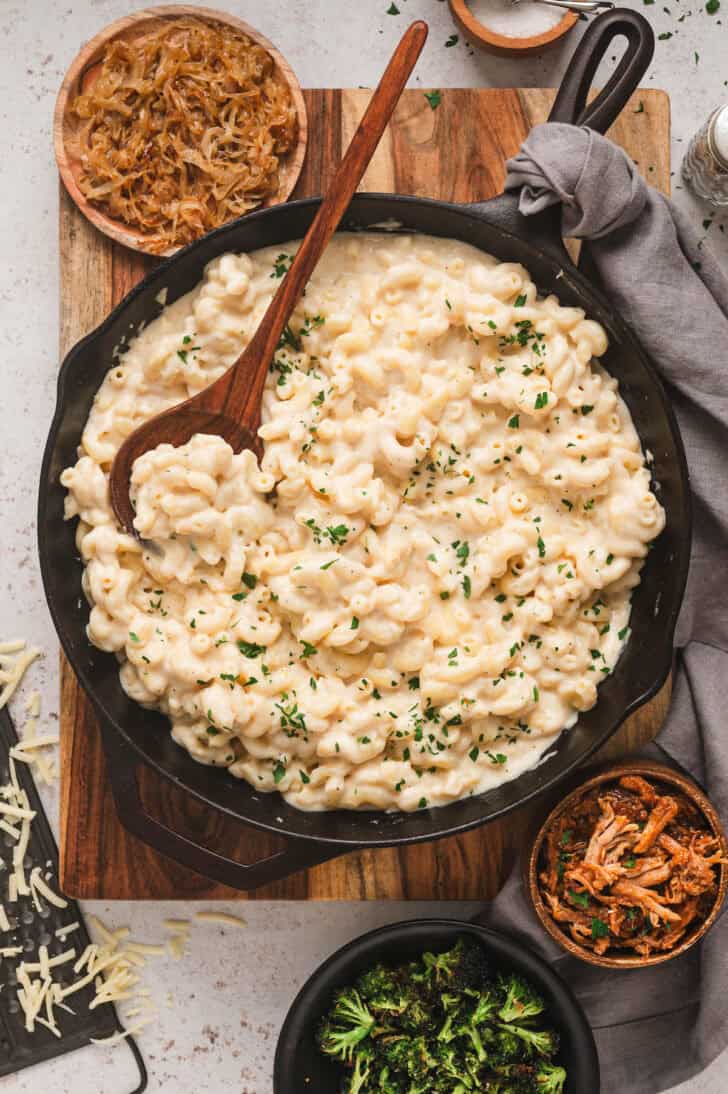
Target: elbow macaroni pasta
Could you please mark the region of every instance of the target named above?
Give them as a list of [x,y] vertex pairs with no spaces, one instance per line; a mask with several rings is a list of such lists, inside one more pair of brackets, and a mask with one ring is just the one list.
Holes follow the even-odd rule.
[[64,472],[68,518],[77,516],[91,642],[120,658],[122,685],[130,697],[169,716],[175,740],[203,763],[223,766],[261,791],[278,791],[300,809],[365,808],[410,811],[480,793],[532,767],[556,736],[596,702],[598,684],[613,668],[627,634],[631,595],[648,545],[665,524],[635,429],[614,381],[595,361],[608,347],[603,328],[553,297],[539,298],[525,268],[491,258],[463,243],[420,236],[340,233],[332,241],[280,343],[264,395],[261,435],[266,450],[259,467],[252,452],[234,453],[220,437],[198,435],[179,450],[164,444],[135,462],[132,481],[137,530],[164,547],[152,552],[117,528],[109,502],[107,472],[123,439],[145,419],[197,392],[224,372],[253,334],[296,244],[245,255],[226,254],[208,265],[202,285],[166,309],[121,352],[96,396],[75,466]]

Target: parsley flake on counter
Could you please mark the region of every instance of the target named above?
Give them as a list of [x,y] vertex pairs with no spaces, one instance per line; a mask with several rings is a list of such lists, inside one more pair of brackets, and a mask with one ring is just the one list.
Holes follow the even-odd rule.
[[433,90],[433,91],[423,93],[430,106],[433,111],[439,106],[442,100],[442,95],[440,90]]
[[445,43],[445,48],[449,48],[455,46],[459,41],[459,34],[452,34]]

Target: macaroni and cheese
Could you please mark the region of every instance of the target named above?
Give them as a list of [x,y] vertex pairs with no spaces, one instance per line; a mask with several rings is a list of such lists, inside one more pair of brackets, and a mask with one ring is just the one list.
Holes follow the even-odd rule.
[[596,702],[598,684],[612,671],[628,632],[630,597],[648,546],[665,523],[636,432],[615,381],[595,361],[607,350],[606,332],[580,310],[540,296],[523,266],[498,261],[459,241],[391,233],[338,234],[330,244],[284,333],[270,370],[262,407],[264,458],[234,452],[221,438],[199,434],[179,449],[163,444],[136,461],[131,481],[140,543],[117,527],[109,502],[107,473],[124,437],[149,417],[199,391],[228,368],[253,334],[297,244],[220,257],[207,267],[202,285],[167,308],[121,352],[97,393],[75,466],[63,472],[69,518],[77,515],[91,642],[120,658],[122,685],[130,697],[169,716],[174,739],[202,763],[222,766],[262,791],[277,791],[300,809],[365,808],[414,811],[482,792],[532,767],[558,735]]

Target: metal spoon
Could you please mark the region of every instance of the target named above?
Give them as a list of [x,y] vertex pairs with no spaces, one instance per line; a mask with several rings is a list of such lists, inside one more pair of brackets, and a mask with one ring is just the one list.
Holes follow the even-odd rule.
[[[614,9],[615,5],[611,0],[532,0],[532,2],[544,4],[550,6],[566,9],[580,14],[589,13],[595,13],[604,10]],[[514,6],[522,2],[522,0],[510,0]]]
[[133,523],[135,514],[129,495],[131,470],[136,459],[163,442],[181,446],[199,432],[221,435],[237,453],[247,448],[260,455],[261,447],[257,432],[260,425],[262,397],[269,366],[285,327],[330,238],[336,229],[377,147],[427,38],[428,25],[418,20],[409,27],[396,49],[289,269],[248,346],[225,374],[198,394],[147,421],[128,437],[117,452],[110,473],[110,498],[117,520],[131,535],[136,535]]

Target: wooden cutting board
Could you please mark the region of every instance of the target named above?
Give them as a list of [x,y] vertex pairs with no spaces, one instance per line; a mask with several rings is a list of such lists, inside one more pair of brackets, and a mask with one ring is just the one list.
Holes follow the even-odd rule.
[[[441,105],[433,111],[421,90],[407,91],[363,181],[363,190],[391,191],[465,202],[494,196],[502,190],[505,159],[514,154],[531,127],[546,119],[554,93],[548,89],[508,90],[443,90]],[[95,717],[68,664],[62,657],[60,724],[61,728],[61,807],[60,874],[64,892],[81,899],[246,899],[246,895],[211,882],[156,854],[125,831],[117,821]],[[525,808],[466,835],[417,846],[353,853],[248,894],[247,899],[487,899],[497,893],[530,820]],[[61,354],[97,325],[155,262],[113,243],[86,222],[62,189],[60,210]],[[307,159],[294,197],[320,193],[369,100],[366,90],[312,90],[305,92],[310,125]],[[143,798],[150,813],[247,863],[271,854],[271,837],[206,814],[203,808],[146,769],[139,772]],[[626,149],[652,184],[669,193],[669,99],[663,91],[639,90],[609,134]],[[667,706],[667,689],[629,720],[602,755],[620,755],[656,734]]]

